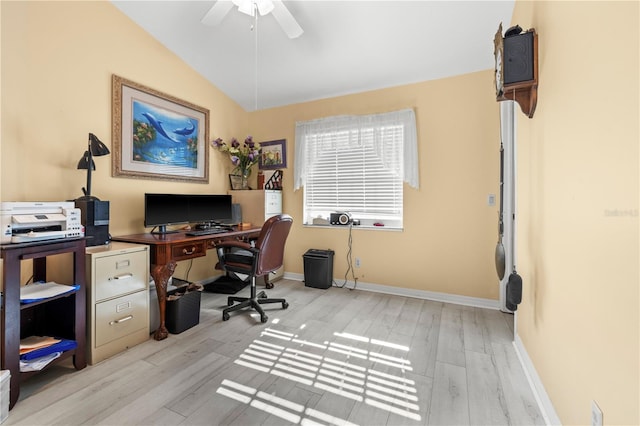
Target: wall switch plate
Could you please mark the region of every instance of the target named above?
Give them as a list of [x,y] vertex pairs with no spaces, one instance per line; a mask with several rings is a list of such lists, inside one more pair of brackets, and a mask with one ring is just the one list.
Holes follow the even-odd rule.
[[494,194],[488,194],[487,199],[487,205],[490,206],[495,206],[496,202],[496,195]]
[[355,260],[355,267],[358,268],[361,266],[361,262],[359,257],[356,257]]
[[595,401],[592,401],[591,408],[591,425],[594,426],[603,426],[603,415],[602,411]]

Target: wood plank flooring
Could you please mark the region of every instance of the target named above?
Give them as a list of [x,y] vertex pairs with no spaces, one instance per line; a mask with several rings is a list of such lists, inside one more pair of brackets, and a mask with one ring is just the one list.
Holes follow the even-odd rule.
[[279,304],[267,305],[268,323],[260,323],[258,314],[234,313],[229,321],[222,322],[221,311],[226,305],[226,295],[203,292],[200,322],[198,326],[159,342],[152,339],[82,371],[75,371],[70,363],[53,367],[24,383],[20,399],[4,424],[10,425],[353,425],[534,425],[545,424],[512,345],[512,316],[496,311],[342,288],[320,289],[308,288],[298,281],[281,280],[267,293],[272,297],[286,297],[290,307],[284,311]]

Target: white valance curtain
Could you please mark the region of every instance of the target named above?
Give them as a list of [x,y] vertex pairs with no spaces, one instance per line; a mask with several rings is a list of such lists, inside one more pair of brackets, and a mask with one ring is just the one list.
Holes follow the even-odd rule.
[[311,169],[316,159],[320,158],[318,150],[325,143],[333,145],[337,144],[341,146],[340,150],[349,151],[354,147],[361,145],[365,139],[373,143],[374,149],[386,170],[396,176],[400,176],[402,180],[414,188],[419,188],[419,176],[416,123],[413,108],[385,113],[359,116],[337,116],[296,123],[296,134],[294,172],[294,190],[300,189],[305,184],[307,171]]

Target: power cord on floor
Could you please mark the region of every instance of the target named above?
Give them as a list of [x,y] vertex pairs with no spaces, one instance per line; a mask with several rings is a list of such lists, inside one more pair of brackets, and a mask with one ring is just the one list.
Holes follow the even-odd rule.
[[351,275],[354,283],[353,288],[347,288],[350,290],[356,289],[357,283],[357,278],[355,277],[353,265],[352,254],[352,242],[353,238],[352,235],[352,231],[353,225],[350,223],[349,228],[348,244],[347,259],[347,269],[345,273],[345,277],[344,282],[340,285],[335,284],[335,280],[334,282],[335,286],[339,288],[343,288],[347,285],[349,272],[351,271]]
[[189,282],[189,274],[193,264],[193,259],[190,259],[190,260],[187,271],[186,272],[185,281]]
[[173,276],[173,278],[177,279],[178,280],[183,281],[186,283],[190,283],[189,278],[189,274],[193,264],[193,259],[190,259],[188,265],[185,275],[185,277],[184,279]]

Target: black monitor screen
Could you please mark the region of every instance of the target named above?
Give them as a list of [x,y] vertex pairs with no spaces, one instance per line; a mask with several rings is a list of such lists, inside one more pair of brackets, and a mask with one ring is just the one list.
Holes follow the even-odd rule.
[[232,206],[231,195],[191,195],[189,198],[189,223],[202,222],[230,222],[232,219]]
[[182,194],[155,194],[145,193],[145,208],[144,223],[145,227],[160,227],[160,233],[166,232],[166,226],[176,224],[214,222],[219,223],[232,221],[232,203],[230,195],[214,195],[196,194],[192,195]]

